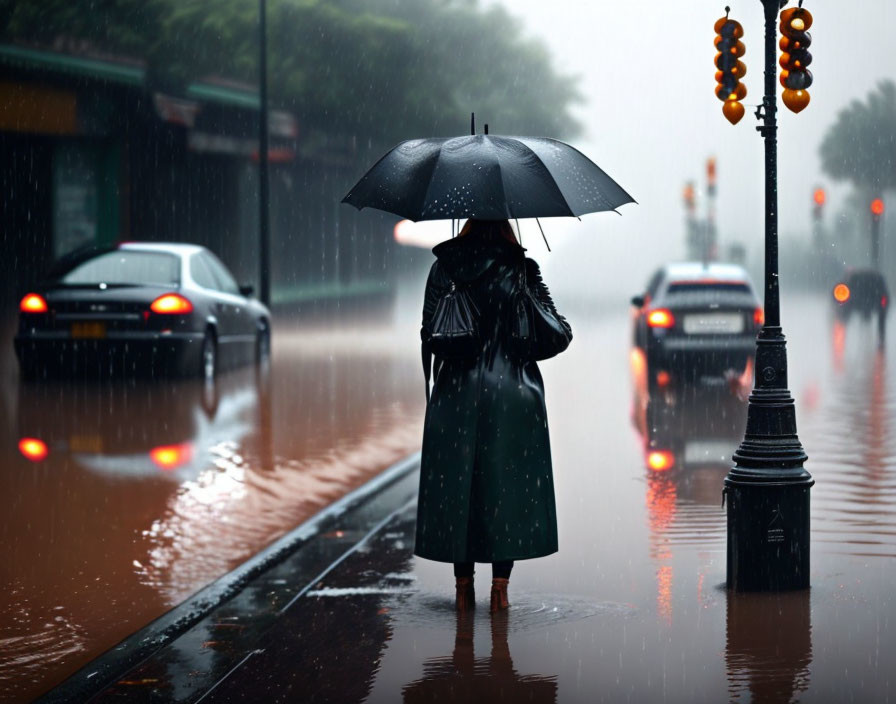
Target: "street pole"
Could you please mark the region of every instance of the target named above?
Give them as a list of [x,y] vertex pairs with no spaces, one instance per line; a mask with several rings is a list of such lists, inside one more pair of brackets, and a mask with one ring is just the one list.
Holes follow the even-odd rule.
[[744,440],[733,456],[734,464],[726,478],[723,499],[727,499],[727,587],[735,591],[776,591],[809,587],[809,491],[814,481],[803,465],[807,457],[797,436],[794,401],[788,389],[787,376],[786,342],[781,326],[779,304],[776,109],[776,49],[778,12],[787,0],[762,0],[765,18],[765,75],[763,104],[756,114],[764,123],[757,128],[765,143],[765,322],[757,338],[755,386],[749,399],[747,425]]
[[714,156],[707,159],[706,167],[707,175],[707,203],[706,226],[706,252],[704,260],[705,262],[718,260],[718,242],[716,226],[715,208],[716,196],[716,162]]
[[260,299],[266,306],[270,306],[270,253],[269,208],[268,151],[268,125],[266,14],[266,0],[259,0],[259,98],[260,102],[259,119],[259,219]]
[[871,267],[880,270],[879,256],[880,248],[880,224],[881,218],[884,212],[884,206],[882,198],[875,198],[871,203],[870,209],[871,213],[871,248],[870,252],[871,262]]

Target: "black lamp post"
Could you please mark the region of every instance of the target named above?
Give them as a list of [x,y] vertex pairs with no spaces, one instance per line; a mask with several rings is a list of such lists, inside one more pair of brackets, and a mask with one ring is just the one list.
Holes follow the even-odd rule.
[[747,425],[744,440],[733,456],[734,466],[726,477],[723,498],[727,498],[727,587],[736,591],[774,591],[809,587],[809,492],[814,481],[803,465],[807,458],[797,436],[794,401],[788,389],[785,338],[781,329],[779,304],[776,109],[776,46],[778,13],[787,0],[762,0],[765,16],[765,72],[763,104],[756,114],[764,122],[757,128],[765,142],[765,321],[757,339],[755,386],[749,400]]
[[266,305],[270,306],[270,250],[269,215],[268,145],[267,62],[266,20],[266,0],[259,0],[259,98],[260,102],[259,119],[259,233],[260,285],[259,298]]

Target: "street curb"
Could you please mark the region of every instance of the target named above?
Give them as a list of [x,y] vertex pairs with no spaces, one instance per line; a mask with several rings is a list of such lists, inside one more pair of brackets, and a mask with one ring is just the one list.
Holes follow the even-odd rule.
[[319,535],[324,533],[344,515],[364,503],[371,497],[413,472],[419,466],[420,452],[404,458],[356,489],[322,510],[230,572],[204,587],[186,600],[97,657],[58,685],[38,698],[37,702],[59,702],[86,701],[103,690],[129,671],[189,630],[214,610],[235,596],[255,578],[299,551]]

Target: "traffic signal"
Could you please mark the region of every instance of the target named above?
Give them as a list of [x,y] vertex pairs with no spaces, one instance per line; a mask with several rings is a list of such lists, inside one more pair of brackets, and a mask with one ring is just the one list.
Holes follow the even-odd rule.
[[716,21],[714,28],[717,35],[715,39],[716,54],[715,65],[718,70],[715,75],[717,86],[715,90],[716,95],[723,103],[723,114],[732,124],[736,124],[743,117],[745,110],[741,102],[747,95],[746,87],[740,82],[746,74],[746,65],[739,59],[745,54],[745,46],[741,39],[743,32],[742,24],[728,18],[728,7],[725,16]]
[[811,37],[808,31],[812,24],[812,15],[801,6],[782,10],[780,17],[780,30],[783,35],[779,44],[781,50],[780,65],[782,69],[780,81],[785,89],[782,96],[783,102],[791,111],[798,113],[808,105],[810,100],[808,89],[812,84],[813,78],[808,68],[812,60],[811,53],[807,50],[811,43]]
[[822,215],[823,207],[826,201],[826,193],[824,189],[818,186],[813,192],[814,210],[814,215],[816,219],[820,219]]
[[871,201],[870,208],[871,213],[874,220],[878,221],[884,212],[884,201],[880,198],[876,198]]
[[692,182],[687,182],[684,187],[683,192],[683,198],[686,210],[692,214],[695,210],[695,190]]
[[707,190],[709,197],[715,196],[716,188],[716,162],[715,157],[709,157],[706,162],[707,182],[708,186]]

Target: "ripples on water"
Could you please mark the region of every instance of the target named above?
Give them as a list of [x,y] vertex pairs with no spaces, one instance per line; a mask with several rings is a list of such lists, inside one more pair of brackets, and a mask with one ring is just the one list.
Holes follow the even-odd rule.
[[[419,447],[423,394],[414,330],[405,340],[391,325],[366,322],[341,329],[281,327],[275,336],[274,365],[268,377],[247,369],[222,374],[214,389],[188,381],[99,384],[42,384],[21,388],[7,448],[12,468],[0,476],[6,511],[0,585],[7,593],[0,616],[0,700],[30,698],[245,560],[326,505]],[[17,448],[18,437],[38,437],[47,449],[45,458],[26,459]],[[359,334],[369,343],[359,349]]]
[[832,382],[820,413],[807,424],[806,431],[811,439],[811,470],[817,482],[813,492],[813,544],[826,551],[871,557],[896,557],[896,398],[891,377],[893,360],[888,358],[887,349],[879,347],[873,338],[860,336],[862,331],[856,323],[845,331],[847,338],[842,348],[832,347]]

